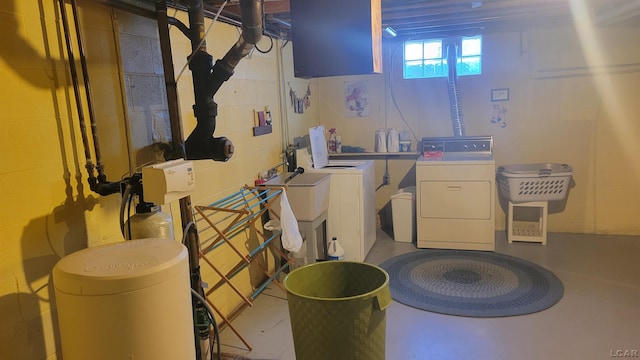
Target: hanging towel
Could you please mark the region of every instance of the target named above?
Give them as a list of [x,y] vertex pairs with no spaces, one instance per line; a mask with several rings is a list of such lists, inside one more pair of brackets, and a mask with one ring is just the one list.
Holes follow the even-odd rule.
[[280,200],[280,207],[281,209],[280,218],[282,230],[282,244],[285,249],[291,252],[297,252],[301,249],[303,242],[294,213],[291,208],[285,191],[283,190]]

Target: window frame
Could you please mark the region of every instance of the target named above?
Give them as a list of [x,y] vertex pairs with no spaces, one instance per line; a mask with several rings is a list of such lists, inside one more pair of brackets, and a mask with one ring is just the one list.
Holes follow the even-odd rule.
[[[454,40],[446,38],[434,38],[405,41],[403,45],[403,79],[408,80],[417,79],[446,78],[448,69],[447,58],[445,51],[446,47],[452,43],[457,43],[458,47],[456,57],[456,62],[457,72],[459,76],[482,75],[482,35],[475,35],[467,37],[461,37]],[[439,57],[433,57],[432,54],[426,55],[428,48],[437,43],[439,47]],[[478,40],[480,45],[475,49],[471,49],[471,54],[465,47],[464,42]],[[412,51],[407,60],[407,55],[408,49]],[[415,45],[420,45],[421,49],[415,49]],[[422,51],[422,55],[418,54]]]

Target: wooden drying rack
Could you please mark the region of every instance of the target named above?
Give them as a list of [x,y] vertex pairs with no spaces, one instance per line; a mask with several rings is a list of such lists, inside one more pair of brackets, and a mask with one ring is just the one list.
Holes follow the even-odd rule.
[[[235,327],[231,324],[231,320],[237,316],[246,306],[252,306],[252,302],[269,284],[274,283],[286,294],[286,288],[276,279],[282,272],[293,264],[293,260],[286,255],[274,242],[281,234],[280,230],[274,231],[269,234],[262,231],[262,226],[256,226],[256,222],[264,216],[275,201],[279,201],[285,188],[270,188],[244,186],[240,190],[213,203],[205,206],[194,206],[196,211],[214,232],[210,242],[202,246],[200,252],[200,258],[220,276],[220,280],[205,291],[205,299],[222,320],[219,326],[228,326],[246,346],[248,350],[252,350],[251,346]],[[277,263],[274,271],[270,272],[264,264],[260,265],[267,279],[248,296],[244,295],[230,280],[239,273],[269,248],[273,255],[278,255],[287,261],[281,265]],[[215,306],[210,298],[213,292],[226,283],[244,302],[227,317]],[[208,258],[217,249],[224,245],[230,247],[238,256],[239,260],[231,269],[224,272]],[[248,230],[254,230],[260,240],[258,246],[253,249],[241,249],[234,245],[232,239]]]

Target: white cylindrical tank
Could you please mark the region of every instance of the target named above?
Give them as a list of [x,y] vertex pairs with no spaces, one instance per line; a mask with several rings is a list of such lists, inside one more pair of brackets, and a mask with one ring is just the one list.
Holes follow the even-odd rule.
[[145,206],[149,203],[145,204],[139,204],[136,207],[136,214],[130,217],[125,223],[124,229],[125,235],[125,239],[162,238],[167,239],[174,240],[173,224],[171,216],[161,211],[160,206]]
[[195,359],[194,329],[192,315],[188,257],[187,249],[178,242],[166,239],[139,239],[80,250],[61,259],[53,269],[53,275],[63,358],[67,360],[111,360],[115,359],[158,360]]

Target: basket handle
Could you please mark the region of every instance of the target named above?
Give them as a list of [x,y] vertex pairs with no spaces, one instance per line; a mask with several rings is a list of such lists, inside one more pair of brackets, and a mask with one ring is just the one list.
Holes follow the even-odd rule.
[[552,172],[552,170],[550,169],[541,169],[538,171],[538,175],[541,176],[550,176]]
[[383,288],[378,290],[378,291],[374,296],[374,301],[375,305],[380,311],[384,311],[386,308],[390,306],[392,302],[392,297],[388,285]]

